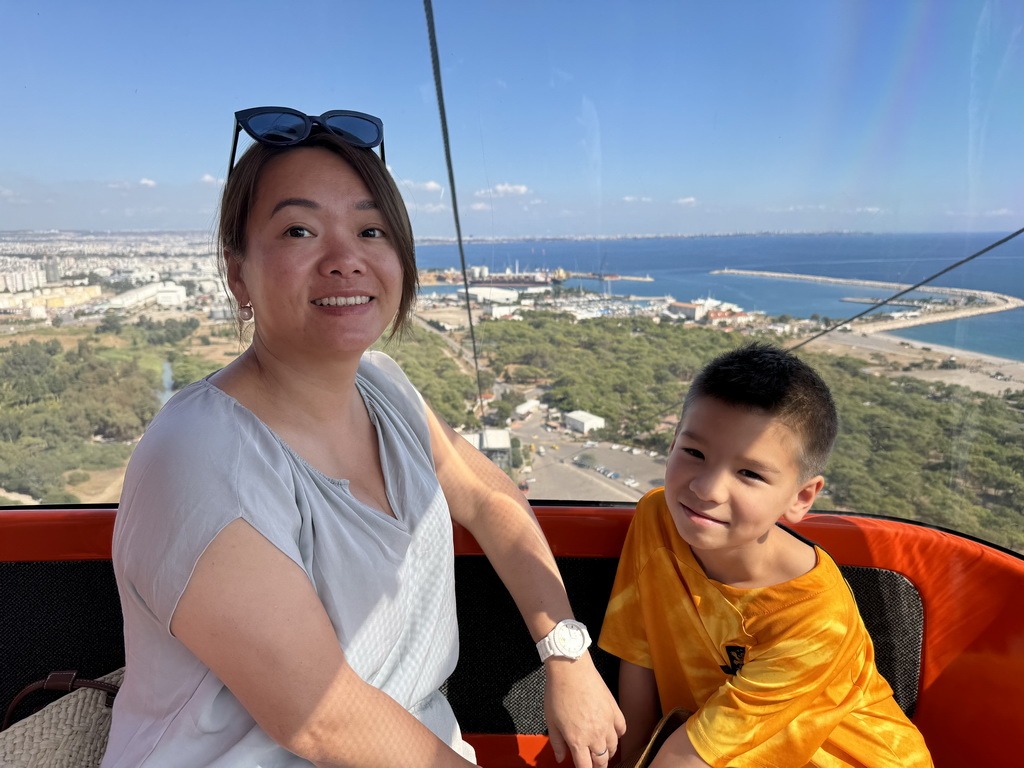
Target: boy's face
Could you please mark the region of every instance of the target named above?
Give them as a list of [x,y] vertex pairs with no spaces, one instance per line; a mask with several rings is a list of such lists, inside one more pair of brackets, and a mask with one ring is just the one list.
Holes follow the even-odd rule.
[[667,460],[665,498],[679,534],[696,551],[732,550],[742,556],[742,548],[755,546],[781,517],[792,523],[799,521],[810,507],[824,481],[820,476],[803,481],[798,461],[800,442],[796,434],[775,418],[761,411],[731,406],[713,398],[697,398],[685,411]]

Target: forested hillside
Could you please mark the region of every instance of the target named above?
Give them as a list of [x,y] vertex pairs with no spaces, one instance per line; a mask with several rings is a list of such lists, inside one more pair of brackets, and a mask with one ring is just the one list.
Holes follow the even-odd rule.
[[[90,477],[88,473],[124,467],[135,443],[158,410],[163,361],[173,362],[173,387],[178,388],[218,367],[183,352],[183,344],[199,327],[198,319],[155,321],[143,316],[129,326],[112,314],[95,328],[60,329],[48,340],[31,339],[0,347],[0,488],[12,493],[25,494],[45,504],[77,503],[81,500],[72,490]],[[0,504],[7,503],[0,492]]]
[[[826,355],[805,355],[832,387],[841,417],[841,434],[826,472],[828,494],[819,500],[818,507],[896,516],[949,527],[1024,551],[1024,418],[1016,397],[997,398],[954,385],[926,382],[909,377],[888,378],[865,371],[863,361]],[[604,417],[609,425],[607,437],[662,448],[670,441],[670,432],[652,432],[664,416],[678,413],[689,379],[713,355],[747,341],[742,335],[635,319],[598,319],[579,322],[552,314],[534,313],[520,322],[485,322],[477,328],[477,339],[497,376],[548,384],[545,400],[563,410],[583,409]]]
[[[835,393],[842,421],[840,437],[826,472],[827,488],[817,507],[896,516],[949,527],[1024,552],[1024,420],[1019,393],[1000,398],[953,385],[875,375],[859,359],[807,354]],[[29,495],[45,503],[74,503],[74,485],[91,471],[123,466],[136,440],[157,410],[161,361],[172,361],[175,390],[219,366],[187,352],[184,339],[197,331],[194,323],[161,324],[142,319],[132,326],[115,325],[79,337],[76,344],[33,340],[0,348],[0,488]],[[742,335],[635,318],[582,320],[547,313],[530,313],[521,321],[487,321],[475,330],[483,358],[481,379],[486,391],[497,379],[523,388],[538,387],[544,402],[563,411],[583,409],[607,419],[603,438],[664,451],[671,439],[671,420],[678,414],[688,383],[697,370],[716,354],[746,342]],[[432,406],[451,424],[478,427],[474,365],[438,334],[418,328],[401,342],[381,345],[401,365]]]
[[59,341],[18,343],[0,350],[0,488],[36,497],[43,503],[73,503],[79,500],[64,490],[67,481],[78,479],[63,474],[70,471],[85,472],[120,466],[132,452],[128,442],[139,436],[158,409],[157,376],[141,369],[133,358],[120,363],[101,358],[91,340],[82,339],[76,349],[64,352]]

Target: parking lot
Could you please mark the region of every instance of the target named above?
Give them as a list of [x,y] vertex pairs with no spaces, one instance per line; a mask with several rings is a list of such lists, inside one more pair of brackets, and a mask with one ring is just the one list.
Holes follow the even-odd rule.
[[590,501],[612,501],[635,502],[646,492],[663,484],[664,457],[606,442],[598,442],[581,435],[544,427],[544,413],[534,413],[512,426],[511,432],[527,448],[534,447],[531,469],[522,475],[526,482],[530,499],[572,499]]

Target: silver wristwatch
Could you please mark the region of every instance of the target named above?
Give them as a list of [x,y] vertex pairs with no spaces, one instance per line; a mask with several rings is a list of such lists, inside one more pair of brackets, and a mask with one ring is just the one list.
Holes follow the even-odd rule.
[[546,637],[537,642],[536,646],[542,662],[553,656],[563,657],[574,660],[579,659],[591,644],[591,638],[585,625],[578,621],[566,619],[559,622]]

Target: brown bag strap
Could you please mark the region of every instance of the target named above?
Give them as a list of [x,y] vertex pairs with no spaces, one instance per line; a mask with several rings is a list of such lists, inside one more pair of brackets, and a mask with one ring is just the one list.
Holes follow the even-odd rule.
[[7,709],[0,731],[6,730],[9,726],[15,710],[25,697],[38,690],[61,691],[66,693],[83,688],[90,688],[107,692],[106,706],[112,706],[114,698],[119,690],[119,686],[101,681],[83,678],[79,678],[76,670],[50,672],[45,679],[28,685],[17,694]]
[[663,716],[654,729],[648,743],[642,747],[640,751],[624,758],[619,764],[620,768],[647,768],[653,761],[665,741],[679,728],[685,726],[686,722],[693,713],[681,708],[675,708]]

